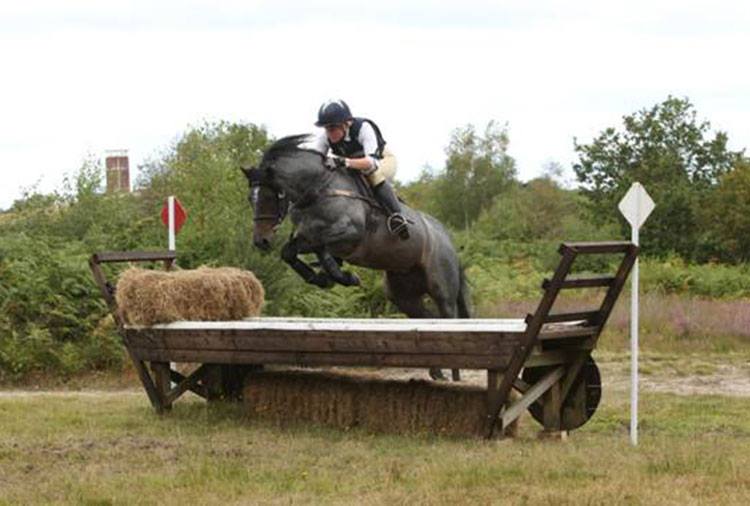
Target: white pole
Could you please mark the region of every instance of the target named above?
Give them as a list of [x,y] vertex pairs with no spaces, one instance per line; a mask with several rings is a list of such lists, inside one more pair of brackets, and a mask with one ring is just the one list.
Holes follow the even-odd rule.
[[[175,200],[174,196],[168,196],[168,249],[171,251],[176,251],[175,216]],[[176,370],[176,362],[170,362],[169,365],[170,370]],[[170,381],[171,388],[175,388],[176,383]]]
[[168,248],[171,252],[176,250],[175,231],[175,217],[174,196],[168,196],[168,221],[169,241]]
[[[630,436],[631,444],[635,447],[638,443],[638,377],[638,354],[639,350],[638,337],[638,325],[639,317],[638,313],[639,293],[639,264],[637,256],[631,274],[632,291],[631,296],[631,407]],[[633,225],[632,230],[632,241],[637,247],[639,244],[639,227]]]

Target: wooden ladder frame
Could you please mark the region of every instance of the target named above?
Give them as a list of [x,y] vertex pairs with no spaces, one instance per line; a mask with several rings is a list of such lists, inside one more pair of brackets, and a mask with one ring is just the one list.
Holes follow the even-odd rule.
[[[176,259],[176,253],[172,251],[161,251],[159,252],[102,252],[93,254],[89,260],[89,265],[102,295],[108,306],[117,326],[118,332],[121,336],[141,382],[154,409],[159,413],[169,410],[172,404],[180,395],[189,390],[204,398],[209,398],[208,388],[202,383],[208,375],[208,367],[204,364],[187,377],[171,369],[168,362],[151,362],[151,374],[144,361],[134,356],[125,340],[124,323],[115,299],[115,288],[107,279],[101,264],[110,263],[133,262],[163,262],[165,270],[170,270]],[[177,386],[171,387],[173,381]]]
[[[607,242],[568,242],[561,245],[558,251],[562,258],[552,278],[543,280],[544,295],[534,314],[526,316],[527,328],[524,337],[505,372],[488,370],[488,416],[486,436],[491,438],[497,425],[502,429],[508,426],[530,406],[541,399],[544,411],[544,426],[547,431],[560,430],[561,409],[579,372],[594,348],[599,337],[624,286],[638,254],[638,247],[627,241]],[[566,289],[608,287],[606,294],[599,308],[594,311],[550,314],[561,290]],[[594,276],[567,278],[578,255],[593,255],[598,254],[624,254],[614,276]],[[543,342],[552,342],[570,338],[586,338],[586,346],[572,351],[556,350],[532,356],[532,352]],[[519,376],[523,368],[545,365],[545,358],[549,365],[558,365],[533,385],[526,384]],[[545,329],[546,324],[581,322],[583,324],[552,330]],[[521,398],[508,405],[507,401],[513,387],[522,394]]]

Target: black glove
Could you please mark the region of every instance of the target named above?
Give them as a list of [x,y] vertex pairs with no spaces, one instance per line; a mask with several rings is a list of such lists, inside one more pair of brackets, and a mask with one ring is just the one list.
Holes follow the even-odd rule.
[[333,170],[346,167],[346,158],[340,156],[334,155],[329,155],[326,160],[326,165],[329,169]]

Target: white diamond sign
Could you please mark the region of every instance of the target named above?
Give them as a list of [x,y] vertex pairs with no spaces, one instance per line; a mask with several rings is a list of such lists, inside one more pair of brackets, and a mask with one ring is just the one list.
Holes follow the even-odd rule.
[[[631,298],[631,407],[630,433],[631,443],[637,446],[638,436],[638,360],[639,348],[638,325],[639,273],[638,260],[637,257],[632,268],[631,279],[632,283]],[[655,207],[654,202],[640,183],[634,182],[618,206],[623,215],[631,225],[632,243],[639,246],[639,230]]]
[[634,182],[624,197],[619,203],[618,208],[633,228],[637,229],[641,227],[655,207],[655,203],[640,183]]

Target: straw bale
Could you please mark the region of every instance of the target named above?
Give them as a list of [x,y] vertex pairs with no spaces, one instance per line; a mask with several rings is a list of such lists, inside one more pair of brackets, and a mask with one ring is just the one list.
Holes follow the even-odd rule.
[[117,304],[124,321],[129,324],[146,326],[158,323],[165,323],[182,320],[205,321],[236,320],[259,315],[264,301],[264,288],[252,272],[228,267],[217,268],[201,267],[195,270],[181,270],[169,271],[149,270],[132,267],[123,272],[119,277],[116,293]]
[[[486,416],[486,394],[484,389],[474,386],[433,382],[422,380],[401,381],[317,371],[288,370],[284,371],[264,371],[247,375],[242,400],[249,415],[281,424],[303,422],[329,426],[346,430],[355,427],[378,433],[429,433],[452,436],[484,436]],[[516,426],[512,426],[507,435],[515,435]]]

